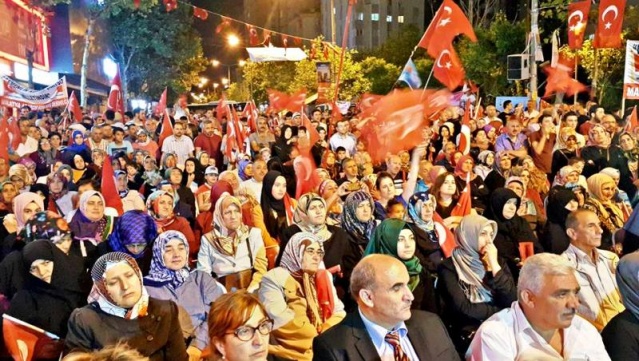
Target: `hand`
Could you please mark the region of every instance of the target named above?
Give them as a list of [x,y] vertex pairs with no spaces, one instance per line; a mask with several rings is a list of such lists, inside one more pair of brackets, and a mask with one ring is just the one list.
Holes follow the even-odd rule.
[[14,214],[7,214],[4,218],[3,220],[3,224],[8,233],[16,233],[18,228],[17,220]]
[[202,351],[197,348],[193,346],[189,346],[186,351],[189,357],[189,361],[199,361],[201,358]]
[[339,186],[337,190],[337,194],[341,197],[348,195],[351,192],[347,189],[348,183],[349,182],[344,182]]
[[486,271],[490,271],[498,266],[498,253],[497,249],[493,243],[488,243],[479,251],[482,255],[482,260],[485,260],[484,264],[485,268],[487,265],[491,268]]

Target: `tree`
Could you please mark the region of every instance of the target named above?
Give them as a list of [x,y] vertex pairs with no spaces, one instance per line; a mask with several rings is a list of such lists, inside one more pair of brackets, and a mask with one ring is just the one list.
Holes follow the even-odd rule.
[[497,14],[488,28],[475,28],[478,41],[474,43],[463,37],[458,43],[457,49],[465,69],[467,78],[480,85],[482,92],[490,97],[501,95],[512,95],[521,94],[521,85],[517,82],[510,84],[507,79],[507,55],[521,53],[526,43],[526,32],[525,23],[510,23],[503,14]]
[[[381,58],[392,64],[403,67],[411,55],[416,46],[419,42],[423,34],[415,25],[410,24],[402,27],[397,31],[393,32],[382,45],[371,50],[363,51],[359,54],[355,55],[355,59],[362,60],[370,56]],[[425,51],[418,47],[413,57],[424,55]]]
[[296,64],[292,62],[267,62],[257,63],[249,61],[245,66],[241,68],[243,81],[251,90],[250,92],[251,98],[258,102],[265,102],[268,98],[267,89],[273,89],[286,92],[295,77],[295,68]]
[[99,1],[95,0],[87,4],[87,27],[85,33],[83,44],[83,52],[81,70],[81,105],[86,108],[88,96],[87,87],[89,58],[93,40],[94,27],[96,22],[99,18],[106,18],[119,15],[122,11],[131,12],[136,11],[142,13],[146,13],[150,12],[152,8],[158,4],[158,0],[141,0],[137,8],[132,0],[107,0]]
[[235,82],[237,83],[232,83],[229,87],[226,92],[226,97],[228,100],[232,100],[240,102],[244,102],[251,99],[251,93],[248,84],[244,82]]
[[364,77],[371,82],[371,87],[370,92],[374,94],[385,95],[390,91],[397,81],[402,69],[398,66],[387,62],[383,59],[374,57],[368,57],[361,61],[360,64]]
[[120,66],[123,89],[125,96],[130,93],[149,98],[148,94],[160,94],[167,85],[173,95],[183,92],[199,82],[199,73],[205,69],[207,62],[203,55],[201,39],[197,32],[192,28],[193,17],[190,12],[190,7],[182,6],[173,11],[167,13],[163,7],[155,6],[147,13],[136,11],[122,11],[117,14],[110,14],[107,19],[110,26],[110,33],[113,51],[112,56]]
[[499,9],[499,0],[460,0],[460,6],[467,16],[470,22],[474,28],[487,27],[492,18],[496,13],[495,9]]

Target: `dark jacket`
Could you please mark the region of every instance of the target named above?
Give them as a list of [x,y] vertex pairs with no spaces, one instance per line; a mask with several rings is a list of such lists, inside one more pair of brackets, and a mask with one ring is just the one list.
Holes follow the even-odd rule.
[[601,334],[606,350],[613,361],[634,361],[639,360],[639,320],[628,310],[626,310],[616,316],[606,325]]
[[567,249],[570,244],[570,240],[567,235],[564,227],[561,225],[553,222],[549,219],[547,223],[544,226],[543,230],[540,235],[540,242],[546,252],[550,252],[556,254],[561,254]]
[[73,311],[69,320],[67,337],[65,341],[65,349],[67,353],[74,350],[87,351],[97,350],[122,341],[153,361],[184,361],[188,360],[185,343],[182,334],[178,317],[178,309],[174,302],[149,298],[148,315],[133,320],[129,320],[105,313],[94,303]]
[[[314,339],[313,344],[313,360],[318,361],[379,361],[380,357],[368,334],[359,312],[355,311],[347,315],[342,321]],[[443,324],[437,315],[422,311],[412,311],[412,317],[405,322],[408,330],[408,336],[415,351],[420,360],[455,361],[460,359]]]
[[494,314],[505,308],[510,306],[517,298],[517,293],[516,284],[510,271],[504,259],[500,258],[499,262],[502,268],[494,278],[491,272],[487,272],[484,278],[485,286],[492,291],[493,301],[485,303],[473,303],[469,301],[459,283],[459,279],[452,258],[448,258],[442,262],[438,271],[439,277],[437,286],[445,306],[445,315],[455,315],[446,321],[452,323],[453,329],[460,330],[468,326],[477,328],[484,321]]
[[595,146],[587,146],[582,149],[581,156],[585,162],[584,168],[582,174],[587,178],[607,167],[611,167],[620,170],[620,179],[618,187],[626,192],[631,200],[634,196],[637,189],[632,182],[632,175],[629,169],[627,160],[624,155],[623,151],[615,145],[612,145],[608,148],[602,148]]

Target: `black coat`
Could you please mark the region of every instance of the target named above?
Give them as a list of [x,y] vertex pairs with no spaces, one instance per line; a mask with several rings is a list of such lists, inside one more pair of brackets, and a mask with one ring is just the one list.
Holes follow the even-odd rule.
[[607,167],[611,167],[620,171],[620,175],[619,188],[625,191],[632,200],[637,190],[632,181],[632,175],[629,169],[627,159],[624,155],[622,149],[612,144],[609,148],[605,149],[594,146],[587,146],[582,149],[581,156],[585,160],[585,165],[582,174],[587,178]]
[[[366,329],[358,310],[347,315],[342,321],[314,339],[313,344],[313,361],[379,361],[380,357]],[[405,322],[408,332],[408,336],[415,351],[420,360],[455,361],[460,359],[442,322],[437,315],[422,311],[412,311],[412,317]]]
[[550,252],[556,254],[561,254],[567,249],[570,244],[570,240],[567,235],[564,226],[553,222],[549,219],[544,226],[543,230],[540,234],[540,242],[546,252]]
[[459,283],[459,279],[452,259],[448,258],[439,266],[438,290],[444,303],[445,315],[455,316],[445,320],[452,324],[454,330],[458,331],[466,327],[478,327],[484,321],[494,314],[505,308],[510,306],[517,298],[517,294],[516,283],[504,259],[499,258],[499,262],[502,268],[494,278],[491,272],[486,273],[484,280],[486,288],[490,289],[493,296],[493,301],[485,303],[473,303],[469,301]]
[[605,348],[612,360],[617,361],[634,361],[639,360],[639,320],[628,310],[626,310],[615,316],[604,328],[601,334]]
[[185,342],[183,338],[178,316],[178,308],[172,301],[158,300],[150,297],[147,316],[129,320],[105,313],[94,303],[73,311],[69,320],[67,337],[65,341],[65,349],[67,353],[75,350],[82,351],[90,351],[117,344],[120,340],[153,361],[188,361]]

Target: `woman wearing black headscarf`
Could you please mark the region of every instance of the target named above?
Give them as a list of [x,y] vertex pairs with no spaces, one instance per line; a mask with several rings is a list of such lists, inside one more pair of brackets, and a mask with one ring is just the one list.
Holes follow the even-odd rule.
[[502,257],[506,259],[508,265],[513,275],[514,279],[518,279],[519,271],[522,261],[522,256],[519,251],[520,243],[528,242],[532,242],[535,253],[541,253],[543,250],[528,223],[525,219],[517,215],[517,211],[520,206],[521,200],[512,190],[505,188],[499,188],[492,193],[489,202],[488,207],[484,215],[487,218],[495,221],[498,226],[498,232],[494,240],[494,243]]
[[295,127],[288,125],[284,125],[281,129],[281,135],[272,146],[271,153],[273,157],[278,157],[282,164],[290,160],[290,155],[294,141],[295,141],[296,130]]
[[570,244],[570,240],[567,235],[565,225],[567,217],[572,211],[576,210],[579,206],[576,195],[572,191],[561,186],[556,186],[551,189],[548,196],[546,208],[548,217],[540,236],[540,242],[546,251],[558,254],[562,254],[567,249]]
[[75,297],[64,289],[64,284],[69,275],[75,272],[71,263],[66,262],[64,254],[52,243],[46,240],[39,240],[28,244],[22,249],[23,266],[26,277],[25,287],[14,296],[7,314],[28,323],[64,338],[67,332],[67,324],[70,314],[75,308],[84,306],[77,303]]
[[269,171],[264,178],[260,204],[264,215],[264,222],[269,235],[274,239],[281,239],[281,233],[287,227],[293,224],[294,211],[297,203],[286,191],[287,181],[281,173],[274,171]]

